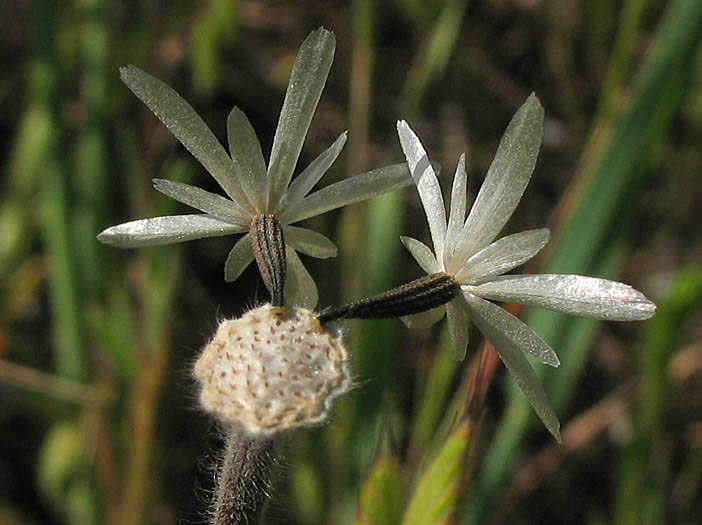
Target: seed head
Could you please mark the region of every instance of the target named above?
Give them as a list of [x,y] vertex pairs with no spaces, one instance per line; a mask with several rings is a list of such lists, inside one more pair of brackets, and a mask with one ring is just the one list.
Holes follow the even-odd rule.
[[226,423],[238,422],[251,435],[268,435],[285,430],[319,423],[327,417],[333,399],[348,390],[350,383],[347,352],[340,339],[320,324],[311,311],[303,308],[276,307],[267,304],[250,311],[238,319],[226,320],[220,324],[214,337],[206,346],[194,367],[194,373],[201,386],[200,403],[204,410]]

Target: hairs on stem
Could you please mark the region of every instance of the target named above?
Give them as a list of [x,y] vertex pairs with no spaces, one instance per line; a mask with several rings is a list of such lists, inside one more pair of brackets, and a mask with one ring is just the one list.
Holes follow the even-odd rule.
[[232,426],[227,429],[225,440],[225,452],[218,476],[214,499],[214,508],[211,521],[212,525],[231,525],[260,523],[271,485],[274,457],[272,439],[251,437],[236,426]]

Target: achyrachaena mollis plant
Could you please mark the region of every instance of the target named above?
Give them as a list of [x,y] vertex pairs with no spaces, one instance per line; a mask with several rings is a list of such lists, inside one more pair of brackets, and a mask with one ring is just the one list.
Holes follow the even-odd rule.
[[[211,512],[212,524],[245,523],[262,515],[274,464],[276,437],[302,427],[321,425],[327,420],[334,400],[351,389],[350,356],[340,335],[339,324],[349,318],[400,318],[408,325],[429,326],[446,316],[453,349],[458,361],[466,356],[470,319],[492,343],[513,378],[552,435],[560,441],[559,422],[525,353],[550,366],[559,366],[557,355],[540,336],[493,301],[515,302],[597,319],[628,321],[647,319],[655,313],[655,305],[639,292],[622,283],[578,275],[504,275],[535,256],[549,241],[548,229],[530,230],[496,239],[522,198],[535,166],[543,134],[544,109],[532,93],[509,124],[471,210],[466,214],[467,179],[464,155],[459,158],[454,177],[448,216],[436,171],[420,141],[405,121],[397,122],[397,133],[406,162],[376,169],[310,192],[341,153],[347,137],[345,132],[297,176],[293,176],[304,140],[330,70],[335,48],[334,34],[319,28],[304,41],[294,63],[267,166],[251,123],[239,108],[233,108],[227,121],[228,153],[188,103],[170,87],[132,65],[121,69],[122,79],[219,183],[225,195],[212,193],[190,185],[155,179],[154,188],[202,213],[141,219],[108,228],[97,236],[100,241],[122,248],[150,246],[232,234],[241,234],[225,261],[224,281],[233,282],[255,260],[271,301],[221,323],[195,363],[194,374],[198,384],[200,406],[220,423],[227,437]],[[297,253],[325,259],[337,255],[336,245],[321,233],[292,224],[339,207],[352,204],[414,183],[426,214],[433,249],[415,238],[401,239],[426,275],[380,294],[345,305],[317,310],[318,288]]]

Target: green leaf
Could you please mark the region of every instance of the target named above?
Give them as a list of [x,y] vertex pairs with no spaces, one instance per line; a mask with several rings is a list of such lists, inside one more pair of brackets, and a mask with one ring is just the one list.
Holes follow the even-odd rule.
[[40,452],[37,469],[39,487],[46,498],[61,511],[66,511],[66,496],[73,483],[80,477],[79,473],[84,466],[83,453],[86,449],[85,435],[74,423],[64,422],[55,424],[48,431]]
[[378,456],[368,477],[362,486],[359,500],[355,525],[392,525],[400,523],[404,506],[405,494],[403,481],[400,466],[395,458],[390,456]]
[[239,35],[239,3],[228,0],[212,0],[201,6],[190,35],[190,50],[192,74],[191,80],[195,90],[204,95],[211,96],[221,80],[221,75],[226,69],[222,55],[235,44]]
[[[683,328],[702,304],[702,266],[697,265],[680,270],[673,280],[668,296],[660,304],[659,311],[647,326],[643,352],[638,353],[641,357],[641,375],[639,399],[634,410],[635,417],[634,436],[621,455],[615,503],[614,523],[640,523],[653,522],[647,514],[653,509],[664,509],[658,503],[662,487],[669,483],[668,474],[662,469],[650,469],[650,458],[655,456],[665,430],[664,426],[670,401],[669,385],[670,363],[674,351],[680,347],[681,337],[685,332]],[[664,516],[664,512],[656,515]]]
[[463,484],[466,457],[469,449],[471,435],[469,423],[465,420],[447,439],[437,456],[432,462],[427,470],[422,476],[414,492],[403,521],[403,525],[435,525],[452,523]]
[[[438,6],[442,6],[441,11],[433,26],[424,52],[417,54],[403,90],[402,101],[403,112],[413,119],[420,111],[421,103],[432,83],[443,76],[453,52],[457,46],[464,15],[469,3],[469,0],[449,0],[441,3],[422,2],[400,2],[402,8],[410,12],[414,11],[413,15],[424,22],[434,14],[429,11]],[[416,5],[410,7],[411,3]]]
[[442,415],[446,409],[448,396],[459,365],[453,354],[447,347],[451,345],[447,324],[445,323],[439,342],[434,353],[434,360],[424,386],[415,399],[417,410],[412,420],[411,443],[410,449],[412,458],[420,453],[425,453],[432,438],[437,432]]

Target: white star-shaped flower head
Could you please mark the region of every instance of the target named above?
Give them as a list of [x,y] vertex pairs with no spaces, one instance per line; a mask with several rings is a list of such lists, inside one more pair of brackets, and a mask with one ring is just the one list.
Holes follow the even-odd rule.
[[453,183],[448,221],[438,180],[419,139],[403,120],[397,124],[399,138],[428,220],[434,251],[416,239],[403,236],[402,241],[419,264],[428,274],[445,273],[453,277],[460,287],[460,294],[445,305],[404,319],[409,325],[432,325],[446,314],[453,349],[458,360],[464,359],[468,342],[468,316],[472,317],[480,331],[491,341],[502,360],[550,432],[560,441],[559,424],[538,378],[522,352],[526,352],[541,362],[553,366],[559,366],[558,357],[548,344],[523,322],[490,301],[503,301],[536,306],[595,319],[629,321],[647,319],[655,313],[655,305],[639,292],[624,283],[576,275],[501,275],[533,258],[549,240],[549,229],[530,230],[495,239],[512,214],[523,194],[532,174],[542,139],[544,110],[533,93],[517,112],[508,126],[470,213],[465,219],[466,187],[465,158],[460,156]]
[[[317,287],[296,252],[319,258],[335,257],[338,249],[326,236],[308,229],[292,226],[295,222],[411,184],[406,164],[384,167],[335,183],[308,195],[340,153],[346,141],[346,131],[291,182],[304,140],[327,78],[335,50],[335,39],[332,33],[321,28],[309,35],[300,48],[293,67],[275,135],[268,168],[265,163],[259,142],[245,114],[238,107],[231,110],[227,123],[229,155],[194,109],[169,86],[133,66],[121,68],[121,78],[219,183],[228,198],[185,184],[157,179],[153,183],[157,190],[204,213],[159,217],[129,222],[106,229],[97,237],[102,242],[124,248],[159,245],[201,238],[249,232],[253,218],[272,215],[282,226],[288,270],[285,285],[286,303],[313,309],[318,301]],[[234,281],[255,258],[250,233],[245,233],[231,250],[225,264],[225,281]]]

